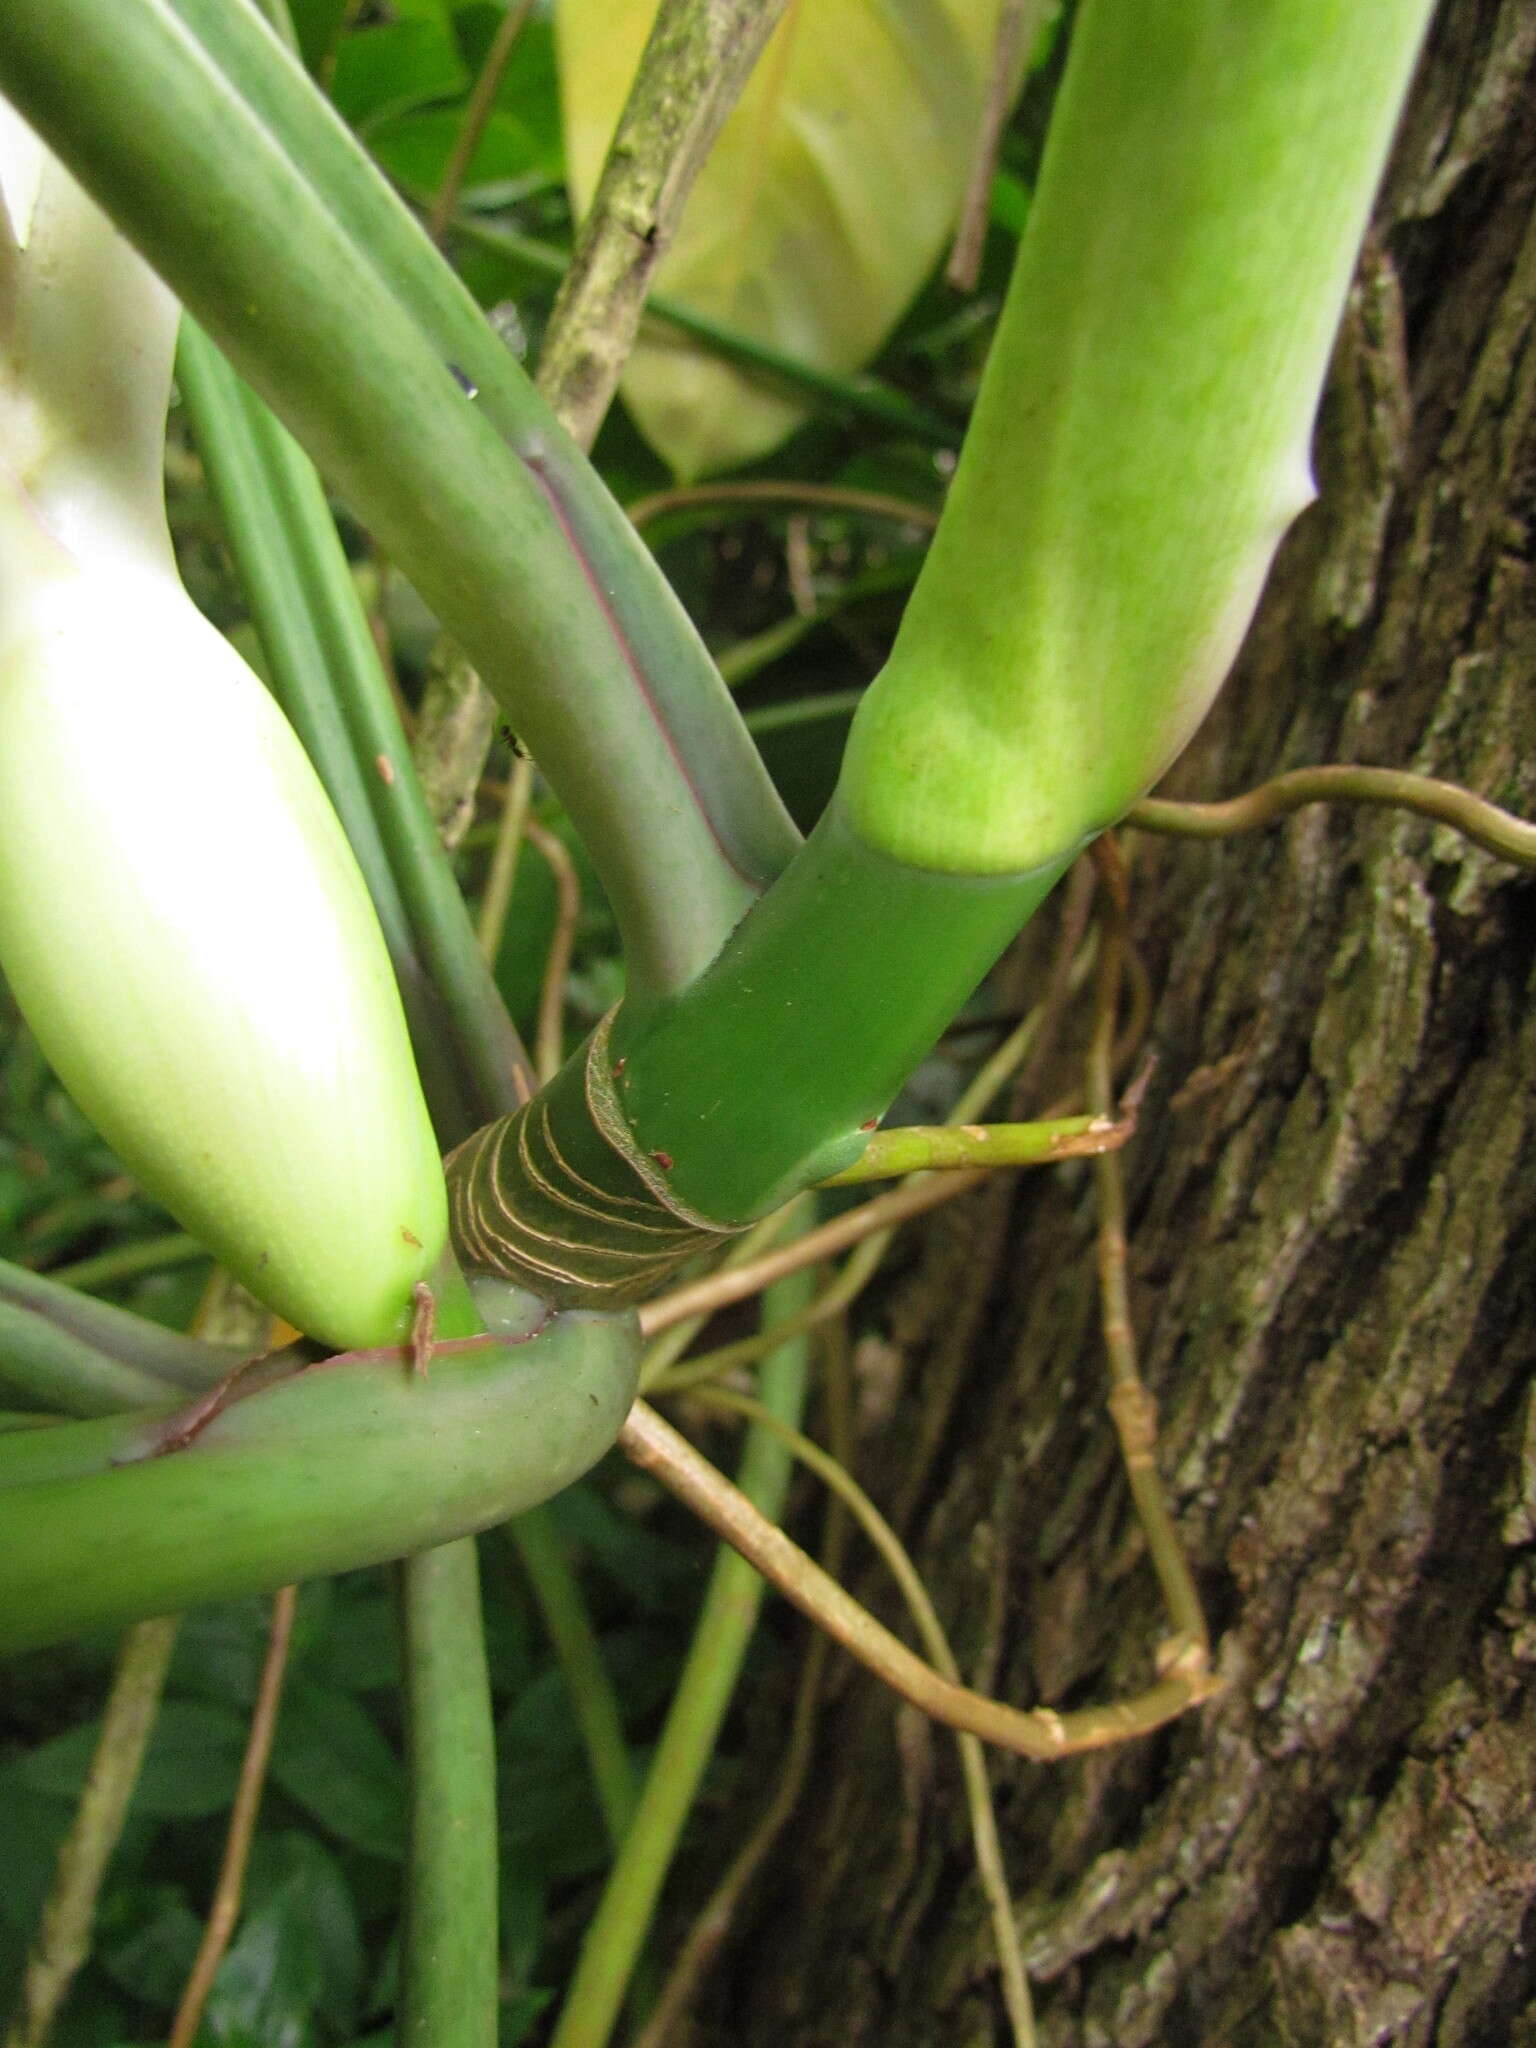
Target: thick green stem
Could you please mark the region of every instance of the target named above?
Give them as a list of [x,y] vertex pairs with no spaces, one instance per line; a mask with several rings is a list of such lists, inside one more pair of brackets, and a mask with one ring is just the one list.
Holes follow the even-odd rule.
[[801,1185],[854,1163],[876,1118],[1056,881],[1060,863],[1036,873],[996,876],[953,875],[908,866],[869,847],[834,800],[804,850],[703,977],[651,1023],[619,1014],[612,1039],[615,1058],[625,1061],[617,1092],[641,1150],[668,1157],[667,1182],[676,1197],[714,1217],[739,1223],[776,1205]]
[[1054,882],[1060,869],[1019,876],[948,875],[907,866],[871,849],[849,826],[835,800],[800,855],[739,928],[711,968],[667,1007],[633,1017],[626,1004],[528,1110],[477,1135],[447,1162],[453,1230],[462,1256],[565,1301],[642,1300],[679,1263],[813,1182],[855,1163],[895,1093]]
[[399,2048],[493,2048],[497,2031],[497,1845],[494,1729],[480,1605],[477,1552],[472,1536],[406,1559],[400,1574],[400,1616],[410,1787],[410,1835],[401,1959],[401,2008],[396,2028]]
[[689,980],[793,848],[794,834],[708,656],[639,539],[431,247],[296,66],[249,10],[205,1],[9,0],[0,21],[0,82],[337,483],[473,660],[554,783],[598,864],[624,934],[633,987],[660,994]]
[[1028,868],[1062,857],[1125,810],[1182,748],[1227,672],[1284,531],[1312,495],[1308,458],[1312,421],[1357,252],[1431,0],[1087,0],[1080,11],[1016,270],[944,515],[886,668],[856,714],[843,781],[849,812],[872,843],[920,864],[986,871]]
[[530,1298],[510,1296],[501,1312],[480,1293],[495,1335],[440,1343],[422,1373],[402,1348],[356,1354],[296,1371],[292,1359],[254,1364],[216,1401],[10,1434],[0,1440],[0,1648],[13,1648],[418,1552],[530,1508],[576,1478],[608,1448],[633,1398],[639,1345],[632,1319],[549,1313]]

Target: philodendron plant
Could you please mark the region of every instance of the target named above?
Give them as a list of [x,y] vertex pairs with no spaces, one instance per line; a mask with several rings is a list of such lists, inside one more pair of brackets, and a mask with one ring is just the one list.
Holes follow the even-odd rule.
[[[1308,443],[1329,351],[1430,0],[1083,0],[1012,287],[939,528],[887,666],[863,698],[833,801],[802,846],[700,641],[625,518],[464,291],[285,49],[243,0],[4,0],[0,85],[21,116],[0,134],[8,227],[0,268],[0,964],[63,1080],[148,1187],[306,1340],[188,1413],[174,1389],[230,1370],[34,1290],[0,1321],[0,1357],[56,1391],[54,1406],[91,1419],[0,1438],[0,1643],[29,1642],[446,1542],[539,1500],[584,1469],[620,1429],[635,1386],[634,1306],[670,1273],[859,1157],[898,1088],[1084,844],[1123,814],[1184,745],[1224,678],[1284,530],[1309,497]],[[290,728],[176,583],[158,491],[158,452],[178,300],[207,332],[182,343],[193,413],[276,434],[229,364],[289,427],[470,655],[585,839],[623,934],[628,994],[559,1074],[520,1103],[490,983],[452,970],[440,856],[422,841],[403,746],[380,777],[358,713],[305,733],[358,860]],[[485,1972],[418,1998],[413,2038],[483,2038]],[[407,1016],[437,1129],[434,1140],[408,1049]],[[472,1297],[460,1267],[497,1279]]]

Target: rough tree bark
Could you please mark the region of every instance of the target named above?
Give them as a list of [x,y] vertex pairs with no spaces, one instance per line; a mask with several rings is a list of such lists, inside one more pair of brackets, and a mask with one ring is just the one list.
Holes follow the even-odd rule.
[[[1216,1631],[1224,1697],[1162,1738],[1052,1771],[994,1759],[1004,1838],[1050,2048],[1536,2044],[1536,1961],[1521,1939],[1536,1906],[1536,1239],[1536,890],[1444,830],[1389,814],[1311,809],[1266,836],[1205,847],[1137,839],[1134,928],[1157,993],[1150,1031],[1161,1060],[1130,1165],[1133,1285],[1148,1377],[1163,1407],[1162,1462]],[[1293,534],[1225,706],[1174,779],[1178,795],[1234,793],[1280,768],[1335,759],[1417,766],[1536,812],[1536,629],[1530,525],[1536,469],[1536,0],[1447,0],[1425,61],[1342,337],[1318,448],[1324,498]],[[862,1441],[862,1475],[904,1521],[967,1668],[1015,1699],[1073,1703],[1145,1684],[1159,1613],[1102,1408],[1088,1173],[1073,1167],[944,1213],[885,1307],[902,1383],[893,1417]],[[910,1725],[867,1680],[845,1675],[823,1714],[812,1790],[745,1904],[698,2001],[692,2039],[734,2048],[979,2048],[1005,2039],[984,1910],[971,1866],[953,1748]],[[771,1779],[783,1717],[766,1715],[744,1781]],[[872,1570],[860,1590],[890,1613]]]

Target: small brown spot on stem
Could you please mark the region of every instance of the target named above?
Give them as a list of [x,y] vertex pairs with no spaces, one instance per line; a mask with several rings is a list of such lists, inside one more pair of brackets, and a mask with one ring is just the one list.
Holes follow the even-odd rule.
[[627,1064],[627,1055],[616,1060],[611,1070],[613,1078],[617,1079],[622,1075]]
[[878,1118],[872,1117],[863,1121],[859,1127],[862,1132],[869,1133],[875,1131],[878,1127]]
[[427,1375],[434,1345],[436,1324],[436,1301],[431,1288],[424,1282],[418,1282],[412,1292],[415,1305],[410,1336],[412,1371],[424,1379]]
[[388,786],[393,786],[396,778],[396,772],[393,764],[388,755],[382,752],[376,756],[376,769],[382,781]]
[[414,1248],[421,1249],[421,1241],[407,1226],[402,1226],[400,1234],[404,1242]]
[[675,1163],[671,1154],[656,1149],[651,1155],[654,1161],[660,1166],[663,1171],[670,1171]]

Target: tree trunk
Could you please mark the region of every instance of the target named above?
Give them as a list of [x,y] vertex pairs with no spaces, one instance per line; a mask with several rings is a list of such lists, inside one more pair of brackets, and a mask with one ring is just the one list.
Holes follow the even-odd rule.
[[[1006,1855],[1050,2048],[1536,2043],[1536,1964],[1521,1939],[1536,1893],[1536,1310],[1531,1231],[1536,1204],[1536,919],[1531,881],[1436,825],[1341,807],[1311,809],[1265,835],[1206,846],[1131,836],[1134,939],[1151,974],[1157,1070],[1128,1164],[1132,1289],[1146,1376],[1162,1406],[1161,1464],[1211,1619],[1224,1694],[1162,1736],[1053,1769],[991,1759]],[[1350,307],[1318,442],[1322,499],[1293,533],[1225,703],[1173,780],[1178,795],[1231,794],[1282,768],[1338,759],[1413,766],[1536,811],[1536,630],[1529,523],[1536,477],[1536,124],[1531,119],[1536,0],[1449,0],[1442,9]],[[1077,1705],[1146,1684],[1161,1614],[1102,1405],[1090,1173],[1073,1167],[993,1190],[938,1218],[884,1307],[902,1385],[893,1417],[860,1440],[860,1472],[902,1521],[967,1671],[1015,1700]],[[696,2003],[693,2039],[732,2048],[978,2048],[1007,2038],[989,1929],[971,1858],[954,1747],[844,1670],[821,1713],[812,1788],[745,1901]],[[770,1783],[784,1724],[775,1716],[747,1760],[746,1785]],[[872,1566],[858,1590],[894,1616]]]

